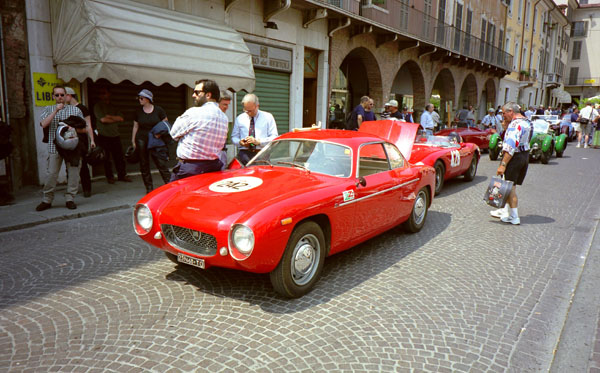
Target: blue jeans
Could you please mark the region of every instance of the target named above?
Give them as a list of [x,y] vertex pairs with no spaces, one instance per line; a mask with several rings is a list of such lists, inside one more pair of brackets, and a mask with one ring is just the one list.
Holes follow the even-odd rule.
[[219,171],[222,167],[222,162],[218,159],[213,160],[202,160],[194,161],[180,160],[177,164],[173,169],[172,175],[170,181],[171,182],[185,178],[209,172]]

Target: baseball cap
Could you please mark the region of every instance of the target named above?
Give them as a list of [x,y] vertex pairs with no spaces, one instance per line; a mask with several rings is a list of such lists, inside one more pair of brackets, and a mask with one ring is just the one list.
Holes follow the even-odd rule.
[[152,103],[153,101],[153,96],[152,92],[146,89],[144,89],[138,93],[138,97],[143,97],[149,99]]
[[66,94],[73,95],[77,94],[76,93],[73,88],[66,86],[68,87],[65,87]]
[[385,106],[389,106],[398,107],[398,101],[396,100],[390,100],[389,102],[385,104]]

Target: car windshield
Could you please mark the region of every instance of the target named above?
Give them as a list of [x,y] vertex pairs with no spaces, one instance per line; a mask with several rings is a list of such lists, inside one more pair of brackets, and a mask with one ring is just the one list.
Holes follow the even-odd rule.
[[260,165],[270,165],[278,167],[289,167],[305,169],[311,172],[320,173],[332,176],[341,177],[349,177],[351,173],[352,153],[350,148],[337,144],[322,141],[299,139],[284,139],[271,142],[267,148],[249,162],[247,166]]
[[456,138],[447,136],[420,135],[418,135],[415,140],[415,144],[432,146],[448,148],[459,148],[460,146],[457,141]]
[[540,133],[540,132],[544,133],[548,132],[549,124],[549,123],[543,120],[539,119],[538,120],[534,120],[533,123],[534,133]]
[[553,123],[558,121],[559,120],[557,115],[534,115],[533,117],[532,115],[532,120],[536,120],[539,119],[547,121]]

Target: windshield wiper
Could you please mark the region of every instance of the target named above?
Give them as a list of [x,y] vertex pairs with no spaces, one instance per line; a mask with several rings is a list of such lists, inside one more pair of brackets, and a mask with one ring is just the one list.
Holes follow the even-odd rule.
[[252,161],[252,165],[256,164],[257,163],[262,162],[267,164],[272,167],[273,167],[273,165],[269,160],[263,159],[257,159],[259,160],[254,160]]
[[295,167],[301,168],[310,173],[310,170],[306,167],[303,165],[297,163],[284,161],[279,161],[275,163],[278,164],[282,164],[291,165]]

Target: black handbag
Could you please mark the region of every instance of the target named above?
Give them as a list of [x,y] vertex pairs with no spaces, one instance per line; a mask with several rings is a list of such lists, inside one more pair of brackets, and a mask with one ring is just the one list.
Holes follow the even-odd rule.
[[91,148],[87,153],[85,157],[87,163],[93,166],[103,163],[106,157],[106,153],[104,149],[100,146],[97,145],[95,148]]
[[513,186],[513,182],[504,179],[504,177],[496,177],[491,178],[490,182],[485,191],[483,199],[489,205],[498,208],[503,208],[505,205]]

